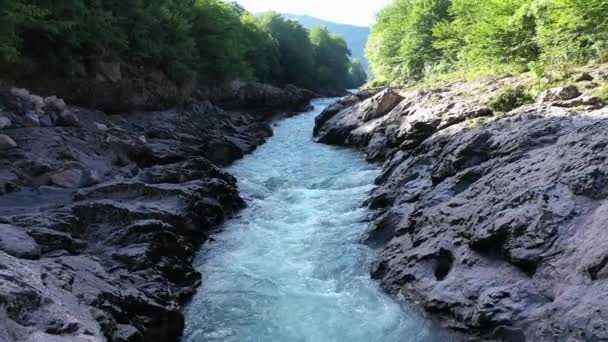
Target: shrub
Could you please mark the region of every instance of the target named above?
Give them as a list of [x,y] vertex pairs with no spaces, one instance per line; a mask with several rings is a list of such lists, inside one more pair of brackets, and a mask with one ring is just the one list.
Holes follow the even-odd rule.
[[605,83],[601,84],[596,93],[596,96],[602,100],[604,104],[608,104],[608,83]]
[[532,96],[522,87],[520,86],[515,88],[509,87],[503,89],[500,94],[496,96],[491,98],[488,104],[494,111],[503,112],[508,112],[512,110],[522,106],[533,101]]

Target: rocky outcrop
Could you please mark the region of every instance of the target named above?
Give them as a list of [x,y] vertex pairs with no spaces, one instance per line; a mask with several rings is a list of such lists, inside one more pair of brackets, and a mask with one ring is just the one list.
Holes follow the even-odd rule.
[[92,108],[109,113],[121,113],[139,111],[155,111],[164,110],[188,103],[200,101],[210,101],[224,109],[235,110],[256,110],[264,112],[297,111],[306,109],[315,94],[309,91],[292,86],[280,88],[256,82],[231,81],[215,82],[199,81],[176,82],[159,70],[143,65],[134,65],[118,61],[97,61],[88,65],[77,63],[52,67],[42,65],[23,56],[19,65],[0,66],[0,86],[16,86],[28,89],[35,93],[47,96],[56,95],[72,104],[88,108]]
[[[215,165],[225,165],[253,150],[272,134],[267,115],[224,111],[208,102],[199,102],[177,110],[109,116],[102,112],[69,106],[56,97],[44,98],[19,89],[2,92],[0,146],[0,341],[178,341],[185,323],[180,309],[201,282],[200,274],[191,266],[195,252],[222,220],[243,206],[234,178]],[[32,125],[28,117],[36,115],[41,125]]]
[[200,99],[206,99],[226,109],[233,110],[255,110],[265,112],[273,112],[286,110],[293,111],[304,111],[309,109],[311,99],[317,96],[314,92],[291,85],[282,88],[278,88],[274,86],[257,82],[232,81],[209,84],[201,86],[196,96]]
[[[384,161],[383,172],[376,182],[378,186],[370,195],[368,203],[377,213],[367,237],[369,243],[381,249],[372,273],[390,293],[403,295],[419,304],[450,327],[486,339],[506,341],[602,341],[608,339],[608,285],[607,182],[608,108],[595,94],[598,85],[588,78],[598,79],[607,76],[600,71],[583,78],[574,86],[547,90],[537,101],[507,113],[493,113],[487,104],[490,98],[500,93],[502,87],[526,83],[528,75],[451,84],[439,89],[394,92],[403,98],[393,107],[394,94],[386,90],[366,100],[350,97],[323,113],[315,130],[320,142],[353,146],[362,150],[370,160]],[[564,106],[564,101],[591,99],[574,106]],[[386,104],[387,112],[377,110],[379,103]]]

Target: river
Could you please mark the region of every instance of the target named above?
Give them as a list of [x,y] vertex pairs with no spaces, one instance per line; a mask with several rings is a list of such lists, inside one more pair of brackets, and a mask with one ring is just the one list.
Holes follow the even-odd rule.
[[401,305],[383,292],[368,274],[374,251],[359,242],[366,227],[365,220],[370,213],[362,204],[380,170],[376,166],[366,163],[358,153],[351,150],[312,143],[311,138],[314,119],[332,99],[314,100],[315,110],[279,121],[274,136],[254,153],[235,163],[228,171],[238,178],[240,188],[248,203],[248,207],[226,223],[223,228],[202,250],[196,261],[197,267],[203,275],[203,283],[187,309],[184,342],[218,341],[303,342],[379,342],[406,341],[417,342],[450,341],[449,336],[417,311]]

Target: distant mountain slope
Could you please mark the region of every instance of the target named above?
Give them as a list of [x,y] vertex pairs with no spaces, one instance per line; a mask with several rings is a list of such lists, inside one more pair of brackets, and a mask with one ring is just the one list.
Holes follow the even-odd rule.
[[332,32],[338,34],[343,35],[352,53],[352,56],[360,61],[366,70],[369,70],[369,63],[365,54],[365,49],[370,32],[370,27],[362,27],[325,21],[321,19],[306,15],[282,14],[286,17],[300,22],[305,27],[310,29],[318,24],[324,25]]

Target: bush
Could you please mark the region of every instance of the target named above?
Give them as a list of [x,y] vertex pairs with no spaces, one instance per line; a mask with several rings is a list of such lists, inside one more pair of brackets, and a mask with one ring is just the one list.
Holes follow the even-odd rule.
[[368,43],[368,49],[372,70],[375,76],[390,83],[396,82],[407,83],[412,80],[449,78],[464,75],[525,72],[531,69],[537,74],[553,81],[562,77],[565,69],[572,65],[608,61],[608,1],[604,0],[395,0],[379,12]]
[[608,83],[605,83],[601,84],[597,91],[595,95],[602,100],[604,104],[608,104]]
[[504,88],[498,96],[492,97],[488,103],[489,107],[495,111],[500,112],[508,112],[512,110],[522,106],[533,101],[533,99],[522,86],[514,88],[510,87]]

